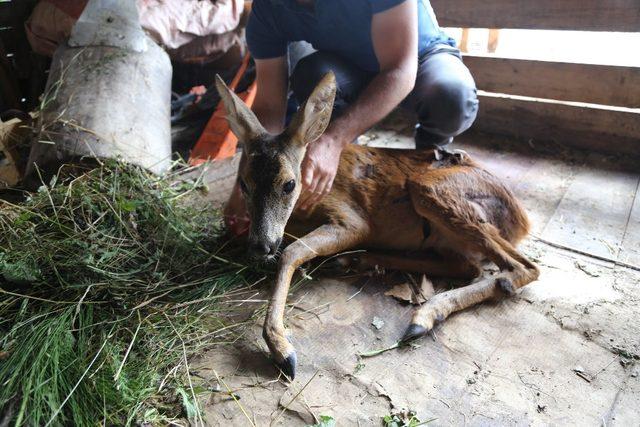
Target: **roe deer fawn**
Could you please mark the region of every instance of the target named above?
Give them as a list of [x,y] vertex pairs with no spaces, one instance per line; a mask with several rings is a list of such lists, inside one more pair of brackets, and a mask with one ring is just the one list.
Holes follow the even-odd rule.
[[[292,275],[300,265],[316,257],[333,255],[355,247],[386,251],[386,253],[364,253],[359,261],[363,264],[454,278],[478,279],[469,285],[437,294],[417,309],[402,339],[406,341],[426,334],[434,325],[453,313],[492,298],[500,298],[537,279],[538,268],[515,249],[514,245],[528,234],[529,223],[523,208],[502,182],[480,167],[467,156],[436,150],[421,151],[372,148],[351,144],[342,152],[337,175],[330,193],[306,213],[294,208],[300,193],[301,164],[307,145],[321,136],[329,122],[336,90],[335,76],[330,72],[320,82],[284,132],[278,135],[268,134],[251,111],[218,77],[216,84],[225,106],[232,131],[244,145],[238,176],[251,221],[249,244],[254,257],[266,260],[275,258],[286,228],[301,237],[285,248],[280,258],[276,281],[264,323],[263,336],[278,366],[287,376],[294,378],[297,359],[295,349],[285,336],[284,311]],[[500,272],[493,277],[481,278],[481,263],[487,259],[499,266]],[[426,249],[437,254],[436,258],[427,256]]]

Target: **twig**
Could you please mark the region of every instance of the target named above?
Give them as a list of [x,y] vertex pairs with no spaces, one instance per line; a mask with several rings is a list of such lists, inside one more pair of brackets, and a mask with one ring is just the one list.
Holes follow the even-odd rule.
[[367,278],[367,279],[364,284],[360,287],[360,289],[348,298],[347,298],[346,302],[348,302],[362,292],[363,288],[369,283],[370,278]]
[[356,354],[360,357],[364,358],[373,357],[381,354],[388,351],[399,348],[401,346],[401,342],[399,341],[386,348],[369,351]]
[[592,380],[595,380],[596,377],[605,370],[614,362],[619,359],[619,356],[617,354],[610,362],[596,373],[593,375],[591,377]]
[[584,380],[588,383],[591,383],[591,378],[590,380],[589,376],[582,372],[573,370],[576,374],[578,376]]
[[229,395],[239,407],[241,411],[253,427],[257,427],[256,426],[252,419],[251,419],[246,411],[235,395],[224,381],[224,380],[221,379],[216,370],[213,371],[219,383],[223,384],[227,390]]

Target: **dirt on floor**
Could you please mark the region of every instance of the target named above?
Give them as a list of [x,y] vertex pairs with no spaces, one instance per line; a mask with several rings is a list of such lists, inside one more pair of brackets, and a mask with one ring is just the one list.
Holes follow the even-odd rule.
[[[588,156],[577,152],[560,158],[554,153],[536,154],[533,164],[522,151],[509,154],[490,145],[479,146],[462,142],[462,147],[501,171],[527,207],[534,222],[534,233],[520,248],[541,267],[540,280],[523,288],[516,296],[499,302],[483,304],[451,316],[427,337],[410,346],[388,351],[374,357],[360,357],[359,353],[388,347],[397,341],[409,323],[413,306],[385,294],[393,285],[410,279],[402,274],[347,277],[337,272],[312,279],[291,294],[286,319],[293,343],[298,352],[298,373],[292,384],[282,380],[271,363],[261,335],[261,316],[256,317],[246,334],[234,344],[212,350],[193,363],[192,370],[207,381],[212,392],[200,399],[210,425],[314,425],[323,415],[333,417],[338,425],[382,425],[384,416],[409,410],[416,412],[416,418],[434,425],[640,425],[640,295],[640,270],[633,264],[558,243],[553,226],[571,212],[566,195],[572,188],[576,165]],[[369,140],[384,139],[380,145],[406,144],[407,135],[394,129],[375,132]],[[269,289],[267,284],[240,303],[248,315],[263,304]],[[434,280],[436,292],[454,286],[450,281]],[[541,177],[535,186],[530,185],[532,175]]]

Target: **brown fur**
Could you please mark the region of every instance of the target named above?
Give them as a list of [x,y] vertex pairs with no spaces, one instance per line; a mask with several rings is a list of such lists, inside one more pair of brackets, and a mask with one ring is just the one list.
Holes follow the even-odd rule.
[[[362,266],[376,265],[432,275],[473,279],[481,275],[480,263],[487,258],[501,269],[497,276],[478,280],[467,286],[436,295],[416,311],[403,339],[412,339],[422,335],[450,314],[491,298],[500,298],[538,278],[538,268],[515,250],[515,245],[530,231],[526,213],[511,192],[496,178],[463,154],[440,151],[393,150],[350,145],[344,149],[331,192],[308,212],[293,208],[299,193],[298,187],[292,196],[283,196],[280,187],[283,182],[292,179],[300,181],[300,166],[306,145],[324,131],[328,118],[326,107],[332,102],[336,87],[332,76],[327,76],[319,85],[287,131],[276,137],[257,137],[261,142],[247,144],[238,175],[246,185],[249,211],[253,223],[250,240],[272,246],[282,235],[281,226],[287,225],[287,232],[300,237],[285,249],[280,260],[276,283],[265,321],[264,337],[276,361],[285,373],[294,376],[296,355],[292,345],[285,337],[284,310],[290,282],[295,271],[300,265],[318,256],[329,256],[353,248],[373,250],[359,258]],[[250,124],[256,131],[240,130],[246,134],[259,135],[262,126]],[[426,250],[440,255],[438,259],[426,257]],[[244,111],[241,119],[256,122]],[[312,129],[314,137],[309,137],[307,129]],[[264,168],[270,162],[276,166]],[[319,105],[325,108],[308,108]]]

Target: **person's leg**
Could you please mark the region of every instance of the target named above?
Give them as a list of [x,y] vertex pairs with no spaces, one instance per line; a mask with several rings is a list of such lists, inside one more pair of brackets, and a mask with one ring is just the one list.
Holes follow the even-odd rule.
[[478,101],[475,84],[473,78],[457,53],[451,49],[444,49],[427,56],[420,61],[415,87],[402,105],[412,109],[418,114],[418,123],[415,136],[417,148],[429,148],[437,146],[441,147],[451,142],[453,138],[468,129],[473,123],[476,117],[478,109]]
[[306,100],[318,83],[327,72],[333,71],[336,77],[337,90],[333,113],[334,117],[342,114],[346,107],[355,100],[371,79],[372,75],[338,56],[328,52],[318,51],[299,60],[290,78],[291,89],[300,106]]

